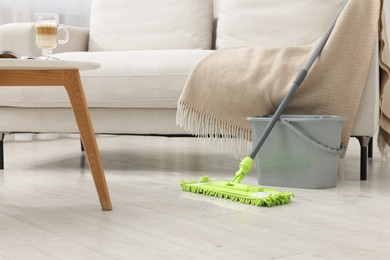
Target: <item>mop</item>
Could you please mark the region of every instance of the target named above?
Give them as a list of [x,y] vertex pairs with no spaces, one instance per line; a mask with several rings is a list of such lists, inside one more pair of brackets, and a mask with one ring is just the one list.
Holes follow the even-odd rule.
[[249,156],[245,157],[239,164],[239,168],[232,181],[222,181],[214,182],[210,180],[208,176],[204,176],[198,181],[193,181],[187,182],[181,181],[180,185],[184,191],[227,199],[257,206],[272,206],[285,204],[289,203],[294,194],[288,191],[282,192],[270,188],[260,187],[254,187],[241,183],[247,173],[251,171],[253,162],[260,149],[283,112],[295,92],[304,80],[313,64],[321,52],[334,28],[338,18],[343,10],[348,1],[348,0],[344,2],[344,4],[327,31],[322,37],[309,58],[304,68],[300,70],[288,92],[277,109]]

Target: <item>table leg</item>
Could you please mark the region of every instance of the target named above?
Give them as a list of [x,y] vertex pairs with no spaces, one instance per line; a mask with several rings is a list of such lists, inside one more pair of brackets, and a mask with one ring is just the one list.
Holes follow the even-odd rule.
[[68,94],[78,126],[81,138],[83,143],[97,191],[102,209],[106,211],[112,210],[111,202],[105,178],[103,167],[95,137],[93,127],[81,82],[80,76],[78,70],[64,70],[64,86]]

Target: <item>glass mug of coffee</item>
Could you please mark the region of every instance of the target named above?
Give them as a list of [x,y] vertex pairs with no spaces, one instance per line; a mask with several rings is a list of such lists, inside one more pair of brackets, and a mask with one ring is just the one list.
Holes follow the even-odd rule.
[[[35,24],[34,24],[36,40],[36,44],[38,48],[42,49],[42,55],[47,57],[51,55],[53,49],[57,47],[57,44],[66,44],[69,38],[69,34],[68,30],[65,25],[59,23],[59,18],[57,14],[51,13],[38,13],[34,14],[35,18]],[[58,32],[61,28],[65,33],[65,39],[62,40],[58,40]]]

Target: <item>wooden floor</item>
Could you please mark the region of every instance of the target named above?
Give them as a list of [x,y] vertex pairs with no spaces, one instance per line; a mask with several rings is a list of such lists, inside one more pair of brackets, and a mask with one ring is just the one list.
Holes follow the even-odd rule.
[[[99,203],[88,165],[84,166],[85,158],[81,151],[78,136],[34,135],[32,140],[24,140],[26,135],[18,135],[15,141],[12,135],[5,138],[5,170],[0,172],[0,259],[73,259],[273,259],[296,260],[347,259],[390,259],[390,163],[381,160],[378,151],[374,149],[374,158],[368,162],[368,181],[360,182],[359,177],[359,145],[352,139],[344,164],[344,180],[339,180],[337,188],[323,190],[291,189],[296,195],[292,203],[281,207],[263,208],[182,192],[178,184],[182,180],[196,179],[207,174],[216,180],[231,179],[239,162],[198,139],[130,136],[101,136],[97,139],[113,204],[113,212],[101,212]],[[256,173],[252,171],[245,180],[247,184],[257,185]]]

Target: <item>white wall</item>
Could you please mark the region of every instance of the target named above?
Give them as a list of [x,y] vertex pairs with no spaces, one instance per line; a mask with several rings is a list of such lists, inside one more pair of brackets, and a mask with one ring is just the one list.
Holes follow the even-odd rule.
[[[89,26],[89,16],[91,0],[25,0],[0,0],[0,24],[10,22],[32,21],[32,13],[35,12],[49,11],[62,13],[61,22],[69,25],[82,26]],[[388,35],[390,35],[390,0],[384,0],[384,6],[387,24]],[[219,0],[214,0],[215,12],[217,12]]]
[[89,24],[89,19],[91,0],[21,0],[0,0],[0,24],[15,22],[28,22],[33,21],[34,17],[32,14],[42,12],[51,12],[60,14],[60,22],[69,25],[87,27]]

